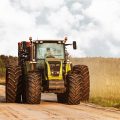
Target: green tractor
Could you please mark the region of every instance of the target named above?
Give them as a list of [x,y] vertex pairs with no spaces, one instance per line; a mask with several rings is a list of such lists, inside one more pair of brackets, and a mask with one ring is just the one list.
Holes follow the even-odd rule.
[[54,93],[57,95],[57,99],[59,103],[63,103],[67,104],[74,105],[80,104],[80,101],[85,101],[89,100],[89,88],[90,84],[89,79],[89,74],[88,67],[84,65],[77,65],[73,66],[69,59],[68,54],[66,48],[66,46],[71,45],[73,45],[73,49],[76,49],[76,43],[77,42],[73,41],[73,44],[66,44],[67,38],[63,40],[32,40],[32,37],[29,37],[29,42],[25,41],[19,42],[18,45],[18,65],[11,65],[7,66],[6,71],[6,102],[11,103],[20,103],[35,104],[39,104],[41,100],[41,93]]

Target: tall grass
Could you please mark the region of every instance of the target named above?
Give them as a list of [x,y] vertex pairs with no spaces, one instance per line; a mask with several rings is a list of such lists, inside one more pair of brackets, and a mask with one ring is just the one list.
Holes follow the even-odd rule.
[[90,98],[91,102],[98,103],[99,103],[105,106],[119,106],[120,104],[120,59],[114,58],[81,58],[76,58],[70,60],[74,63],[72,64],[81,64],[88,65],[90,73]]

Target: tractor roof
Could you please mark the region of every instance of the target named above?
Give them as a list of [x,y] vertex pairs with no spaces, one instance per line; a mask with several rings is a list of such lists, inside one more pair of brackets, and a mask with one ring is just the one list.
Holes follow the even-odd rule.
[[65,43],[65,40],[33,40],[34,43]]
[[[64,38],[66,39],[60,40],[33,40],[34,43],[66,43],[67,39],[67,37]],[[29,39],[32,43],[32,37],[29,37]]]

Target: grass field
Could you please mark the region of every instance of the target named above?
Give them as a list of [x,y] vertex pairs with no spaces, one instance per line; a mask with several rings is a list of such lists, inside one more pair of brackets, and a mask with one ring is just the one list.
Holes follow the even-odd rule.
[[74,63],[72,64],[81,64],[88,65],[90,73],[90,101],[94,103],[100,104],[104,106],[109,106],[120,107],[120,59],[114,58],[79,58],[75,58],[70,60]]

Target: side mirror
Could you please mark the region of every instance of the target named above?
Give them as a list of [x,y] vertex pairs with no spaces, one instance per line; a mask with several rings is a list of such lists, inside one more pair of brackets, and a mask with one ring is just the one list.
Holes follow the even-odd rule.
[[73,41],[73,49],[77,49],[76,41]]

